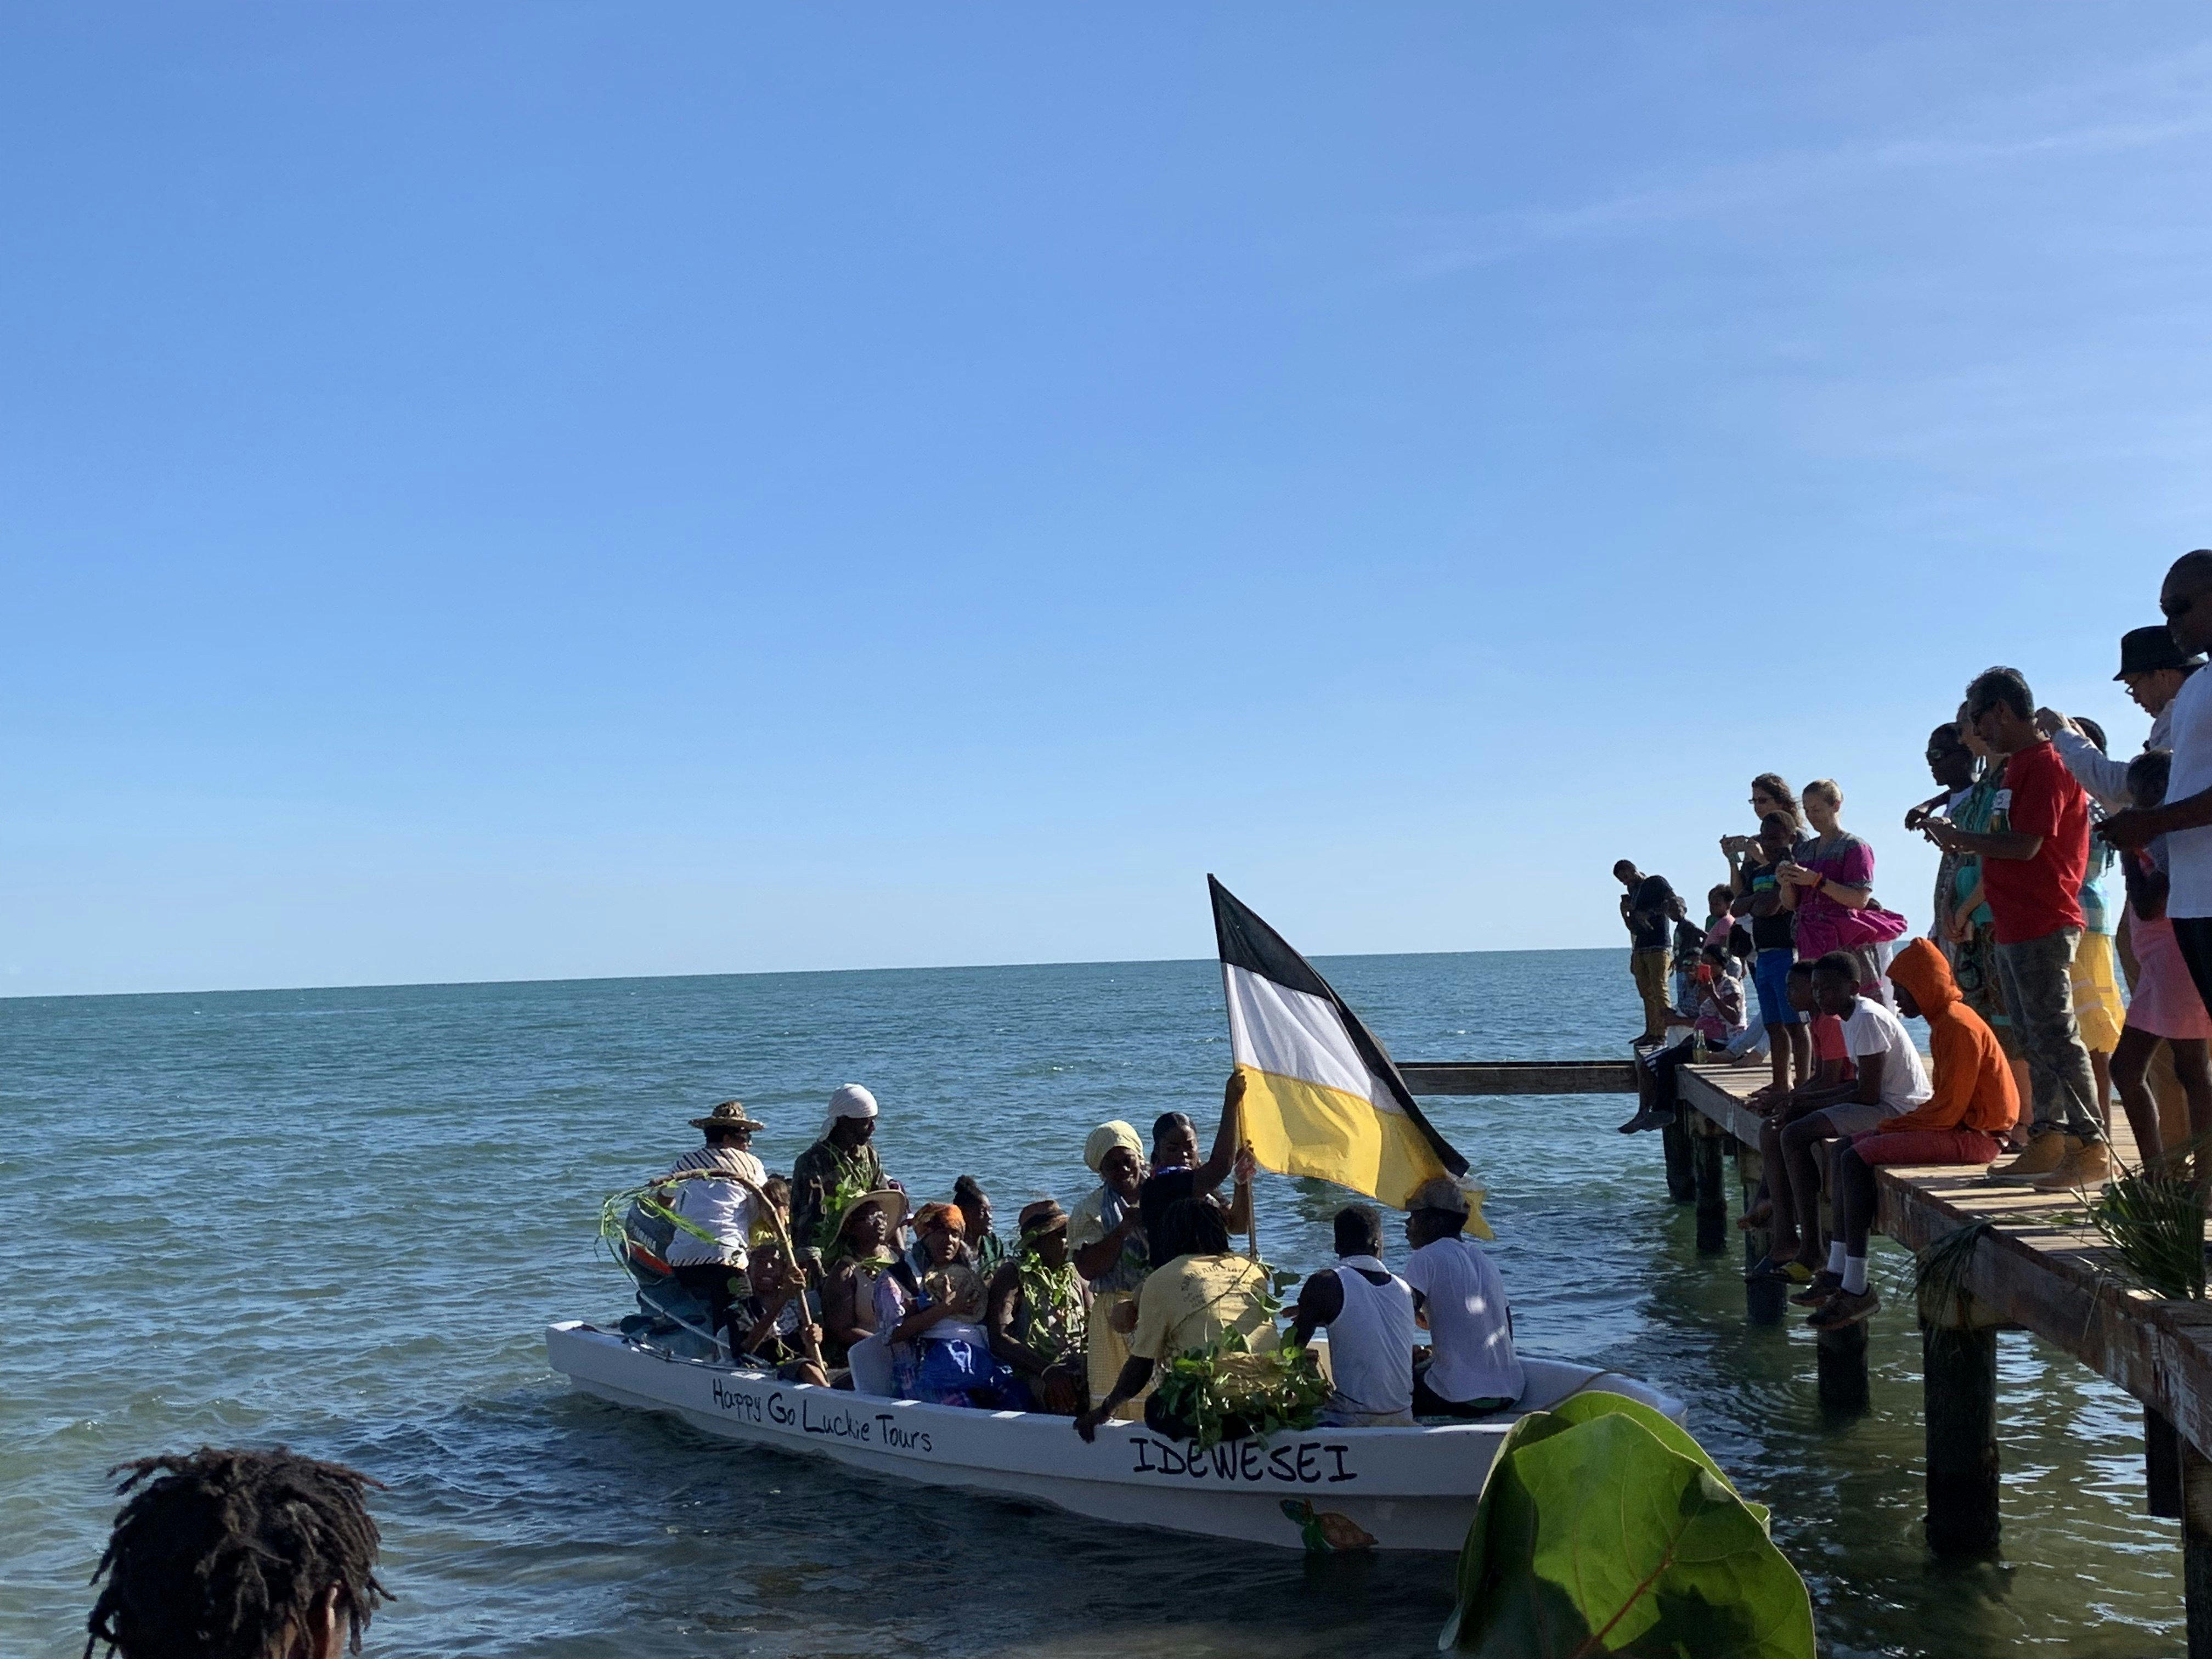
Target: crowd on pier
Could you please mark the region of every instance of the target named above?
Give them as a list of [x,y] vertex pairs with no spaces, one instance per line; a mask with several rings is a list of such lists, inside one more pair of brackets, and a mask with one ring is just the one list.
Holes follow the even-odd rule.
[[[1680,1066],[1694,1059],[1765,1057],[1771,1079],[1748,1103],[1764,1116],[1762,1190],[1740,1225],[1768,1231],[1771,1247],[1752,1276],[1789,1279],[1816,1329],[1863,1321],[1881,1305],[1865,1272],[1877,1165],[1981,1165],[1990,1180],[2053,1192],[2094,1191],[2112,1174],[2108,1104],[2116,1092],[2141,1161],[2189,1160],[2201,1188],[2212,1174],[2212,677],[2199,673],[2212,643],[2212,550],[2198,550],[2171,566],[2158,599],[2166,620],[2124,635],[2116,678],[2152,721],[2141,753],[2117,757],[2098,723],[2040,706],[2018,670],[1994,666],[1972,678],[1954,714],[1932,729],[1924,755],[1936,792],[1903,818],[1942,853],[1923,935],[1876,898],[1874,848],[1843,826],[1844,791],[1825,778],[1794,792],[1779,774],[1762,773],[1749,787],[1756,832],[1723,834],[1701,923],[1673,883],[1624,859],[1614,868],[1644,1026],[1637,1041],[1639,1109],[1625,1133],[1673,1124]],[[1923,1059],[1901,1019],[1925,1018],[1930,1043]],[[1832,1205],[1824,1250],[1815,1207],[1825,1182]]]
[[1308,1277],[1287,1308],[1255,1252],[1233,1249],[1234,1235],[1251,1230],[1255,1162],[1238,1136],[1243,1073],[1229,1078],[1211,1153],[1202,1158],[1197,1126],[1178,1110],[1158,1116],[1148,1146],[1132,1124],[1100,1123],[1086,1138],[1082,1162],[1097,1184],[1070,1210],[1042,1196],[1019,1209],[1011,1241],[1000,1238],[992,1201],[973,1176],[961,1176],[947,1200],[915,1204],[884,1167],[873,1139],[880,1108],[870,1090],[849,1084],[831,1096],[819,1138],[797,1158],[788,1179],[769,1173],[750,1146],[763,1125],[734,1100],[692,1121],[705,1140],[641,1194],[625,1222],[623,1249],[650,1317],[670,1311],[661,1280],[696,1297],[701,1325],[723,1351],[793,1380],[947,1406],[1044,1412],[1069,1417],[1086,1440],[1109,1419],[1142,1419],[1164,1437],[1189,1438],[1191,1429],[1155,1389],[1160,1367],[1182,1358],[1270,1353],[1328,1330],[1325,1423],[1380,1427],[1485,1416],[1509,1407],[1523,1390],[1506,1296],[1495,1266],[1466,1231],[1470,1206],[1455,1182],[1439,1177],[1411,1196],[1402,1273],[1386,1265],[1382,1214],[1369,1204],[1347,1204],[1333,1218],[1336,1263]]

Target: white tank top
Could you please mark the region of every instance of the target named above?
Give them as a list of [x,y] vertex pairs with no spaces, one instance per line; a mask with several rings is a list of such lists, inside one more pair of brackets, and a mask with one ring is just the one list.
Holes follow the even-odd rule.
[[1358,1270],[1362,1266],[1382,1272],[1382,1264],[1370,1256],[1340,1259],[1334,1272],[1343,1296],[1342,1311],[1329,1325],[1329,1357],[1334,1385],[1331,1405],[1339,1410],[1372,1414],[1388,1414],[1411,1409],[1413,1386],[1413,1355],[1416,1330],[1413,1291],[1404,1280],[1393,1275],[1384,1285],[1376,1285]]

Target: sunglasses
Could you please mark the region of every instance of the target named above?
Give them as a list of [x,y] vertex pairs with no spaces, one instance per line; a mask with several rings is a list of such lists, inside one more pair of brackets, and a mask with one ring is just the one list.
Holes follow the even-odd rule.
[[2170,601],[2161,597],[2160,605],[2162,614],[2170,620],[2185,615],[2193,608],[2197,596],[2187,596],[2176,600]]

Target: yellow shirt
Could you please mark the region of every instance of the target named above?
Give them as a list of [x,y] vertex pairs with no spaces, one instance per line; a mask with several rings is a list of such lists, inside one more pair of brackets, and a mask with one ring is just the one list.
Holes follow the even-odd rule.
[[1243,1256],[1227,1255],[1181,1256],[1148,1275],[1139,1292],[1137,1324],[1128,1343],[1131,1355],[1160,1362],[1211,1346],[1231,1329],[1243,1334],[1252,1351],[1265,1351],[1277,1345],[1273,1320],[1258,1299],[1267,1283],[1261,1267]]

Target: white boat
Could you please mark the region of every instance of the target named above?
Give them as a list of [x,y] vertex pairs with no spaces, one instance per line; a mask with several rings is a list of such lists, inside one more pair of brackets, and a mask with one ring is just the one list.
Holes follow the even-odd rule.
[[710,1434],[814,1454],[920,1482],[1002,1494],[1111,1522],[1284,1547],[1454,1551],[1462,1546],[1487,1469],[1502,1438],[1519,1416],[1589,1388],[1625,1395],[1682,1422],[1685,1405],[1643,1382],[1592,1367],[1523,1356],[1528,1387],[1516,1407],[1490,1420],[1448,1426],[1288,1431],[1200,1450],[1158,1437],[1139,1423],[1107,1423],[1085,1443],[1063,1416],[957,1408],[778,1381],[772,1374],[674,1355],[578,1321],[548,1328],[549,1362],[578,1389],[619,1404],[673,1413]]

